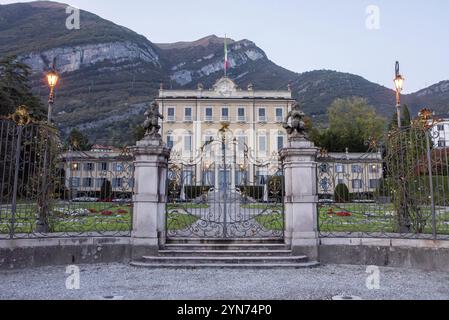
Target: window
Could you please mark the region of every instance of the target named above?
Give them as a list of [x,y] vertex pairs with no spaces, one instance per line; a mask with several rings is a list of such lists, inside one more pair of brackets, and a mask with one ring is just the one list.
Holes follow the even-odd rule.
[[85,163],[84,168],[85,171],[94,171],[94,163]]
[[265,170],[261,170],[256,172],[256,179],[257,184],[262,185],[266,184],[268,179],[267,171]]
[[363,173],[363,167],[360,165],[352,165],[352,173]]
[[266,109],[264,108],[259,108],[258,115],[259,121],[261,122],[265,122],[267,121],[266,114]]
[[221,120],[224,121],[228,121],[229,119],[229,108],[225,107],[223,109],[222,107],[221,114]]
[[167,147],[171,149],[174,147],[174,137],[170,135],[168,135],[167,138]]
[[122,172],[124,171],[124,167],[123,164],[119,163],[116,163],[114,166],[114,171],[117,172]]
[[246,115],[245,108],[241,107],[239,108],[238,109],[238,119],[236,119],[240,122],[245,122],[246,120]]
[[189,122],[191,122],[193,120],[192,113],[192,109],[191,107],[187,107],[185,108],[184,121]]
[[123,179],[121,178],[113,178],[112,181],[112,188],[121,188],[123,184]]
[[71,168],[71,170],[75,171],[79,171],[80,169],[80,164],[78,163],[72,163]]
[[379,165],[375,164],[371,165],[370,166],[370,173],[379,173]]
[[237,137],[238,151],[240,152],[244,152],[246,148],[247,141],[247,137],[242,135]]
[[240,186],[245,185],[245,181],[247,176],[247,172],[244,170],[236,170],[235,175],[235,182],[236,186]]
[[175,122],[176,120],[175,112],[175,108],[173,107],[168,107],[167,112],[167,121],[170,122]]
[[191,152],[192,150],[192,136],[188,135],[190,136],[184,136],[184,151],[187,152]]
[[370,185],[370,189],[377,189],[380,185],[380,180],[378,179],[370,179],[369,183]]
[[278,136],[277,139],[277,150],[280,151],[284,148],[284,136]]
[[345,173],[345,168],[343,164],[336,164],[336,172],[339,173]]
[[355,189],[361,189],[363,184],[361,179],[355,179],[353,180],[352,181],[352,188]]
[[203,184],[204,186],[208,186],[212,187],[215,186],[215,171],[213,170],[203,171]]
[[284,120],[284,109],[282,108],[276,108],[276,122],[283,122]]
[[108,163],[106,162],[101,162],[103,163],[99,163],[98,166],[98,170],[101,171],[107,171],[108,169]]
[[346,186],[345,181],[344,179],[343,179],[338,179],[337,184],[345,184]]
[[444,125],[438,125],[438,131],[446,131],[444,129]]
[[83,178],[83,187],[89,188],[93,187],[93,178]]
[[96,181],[96,188],[102,188],[105,183],[107,183],[107,179],[105,178],[97,178]]
[[70,178],[69,183],[70,183],[70,187],[75,188],[81,187],[80,186],[80,178]]
[[446,141],[442,140],[438,141],[438,147],[446,147]]
[[209,122],[213,121],[213,109],[210,107],[209,107],[205,109],[205,121]]
[[192,185],[193,179],[193,172],[190,170],[184,170],[182,173],[182,184],[185,185]]
[[259,136],[259,152],[262,153],[266,153],[267,151],[267,138],[264,134],[263,136]]

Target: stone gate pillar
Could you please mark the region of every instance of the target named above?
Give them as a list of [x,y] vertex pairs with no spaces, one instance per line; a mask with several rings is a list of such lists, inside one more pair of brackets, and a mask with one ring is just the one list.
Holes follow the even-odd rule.
[[132,239],[133,241],[133,258],[139,258],[145,255],[157,255],[160,245],[165,244],[166,231],[165,228],[166,225],[165,220],[166,210],[165,205],[167,201],[166,186],[166,182],[170,150],[164,144],[159,136],[153,137],[148,136],[138,142],[136,146],[132,148],[135,158],[134,164],[135,170],[135,193],[133,201],[134,203]]
[[291,245],[294,255],[306,255],[311,259],[318,260],[318,248],[319,244],[318,229],[318,219],[317,204],[318,200],[317,177],[317,162],[318,148],[315,147],[313,143],[305,139],[291,139],[286,146],[281,152],[281,157],[284,164],[285,186],[285,237],[287,245]]
[[308,140],[306,131],[305,116],[304,112],[302,112],[298,103],[294,103],[283,125],[289,135],[286,147],[279,153],[284,164],[285,188],[285,235],[286,243],[291,246],[294,255],[306,255],[312,260],[319,261],[318,250],[319,245],[318,224],[318,212],[317,208],[318,200],[317,175],[317,158],[319,149],[315,147],[313,143]]

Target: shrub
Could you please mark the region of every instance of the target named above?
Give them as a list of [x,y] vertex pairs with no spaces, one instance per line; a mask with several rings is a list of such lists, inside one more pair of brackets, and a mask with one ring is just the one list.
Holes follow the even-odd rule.
[[344,211],[336,213],[336,216],[341,217],[351,217],[352,215],[352,213]]
[[346,203],[350,201],[350,196],[348,186],[347,188],[346,184],[338,184],[335,190],[334,197],[335,201],[338,203]]
[[101,215],[106,216],[112,216],[113,214],[113,212],[111,211],[105,210],[101,212]]
[[128,211],[123,209],[119,209],[118,211],[117,209],[117,214],[128,214]]

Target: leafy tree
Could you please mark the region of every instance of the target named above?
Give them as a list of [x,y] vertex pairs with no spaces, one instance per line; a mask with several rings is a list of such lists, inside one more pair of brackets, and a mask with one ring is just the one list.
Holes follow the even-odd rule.
[[[407,105],[404,105],[402,108],[401,123],[402,127],[407,127],[411,126],[411,119],[412,121],[411,115],[409,109]],[[394,113],[392,117],[391,121],[388,128],[389,131],[397,129],[398,127],[397,123],[398,123],[397,117],[397,113]]]
[[367,142],[371,139],[375,139],[380,140],[383,134],[385,119],[377,115],[374,108],[370,106],[364,98],[356,97],[342,99],[336,99],[331,105],[328,111],[329,121],[329,128],[322,130],[318,133],[312,130],[311,139],[315,144],[332,152],[344,152],[347,148],[353,152],[363,152],[367,151]]
[[105,180],[102,185],[100,191],[100,198],[103,199],[108,199],[112,198],[112,186],[110,181],[109,180]]
[[68,143],[70,147],[74,150],[82,151],[86,151],[90,150],[92,145],[89,143],[89,139],[78,130],[78,129],[74,128],[71,132],[68,139]]
[[337,203],[346,203],[350,201],[350,197],[349,190],[346,184],[338,184],[335,190],[334,194],[334,198]]
[[29,83],[30,71],[30,67],[25,64],[18,61],[16,56],[7,56],[9,57],[0,58],[0,115],[4,116],[13,113],[19,105],[23,105],[27,106],[33,118],[40,120],[45,119],[46,113],[46,109],[38,98],[32,94]]
[[135,141],[139,141],[143,139],[145,135],[145,130],[141,125],[137,125],[134,129],[133,133]]

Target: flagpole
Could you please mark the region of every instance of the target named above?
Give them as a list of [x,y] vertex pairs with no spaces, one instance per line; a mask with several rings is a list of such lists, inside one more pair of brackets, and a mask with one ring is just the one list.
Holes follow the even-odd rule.
[[225,34],[224,46],[225,48],[224,65],[224,73],[226,79],[227,77],[227,35]]

